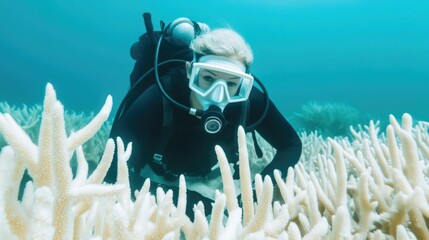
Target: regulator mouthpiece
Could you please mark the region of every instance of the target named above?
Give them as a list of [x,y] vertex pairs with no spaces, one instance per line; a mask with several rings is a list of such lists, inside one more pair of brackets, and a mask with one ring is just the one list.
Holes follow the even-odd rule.
[[211,134],[215,134],[219,132],[222,128],[224,124],[225,120],[220,108],[216,106],[212,105],[204,113],[202,117],[202,118],[204,129],[207,133]]

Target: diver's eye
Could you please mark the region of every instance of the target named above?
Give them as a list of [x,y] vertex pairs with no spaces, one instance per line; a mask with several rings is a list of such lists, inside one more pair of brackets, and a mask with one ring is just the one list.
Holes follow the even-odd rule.
[[213,83],[215,80],[212,76],[206,75],[207,76],[203,76],[203,79],[207,82],[209,83]]
[[227,86],[230,87],[237,87],[238,84],[234,82],[227,82]]

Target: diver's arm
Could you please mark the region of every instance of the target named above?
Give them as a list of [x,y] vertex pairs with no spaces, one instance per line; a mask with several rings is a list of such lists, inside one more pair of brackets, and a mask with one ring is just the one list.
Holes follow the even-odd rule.
[[[262,176],[268,175],[273,177],[273,172],[276,168],[281,171],[283,176],[286,175],[288,167],[293,167],[298,161],[300,157],[302,149],[302,144],[299,136],[287,120],[283,117],[274,104],[270,101],[267,115],[260,125],[256,129],[261,136],[273,146],[277,151],[277,152],[274,158],[264,169],[261,174]],[[260,115],[263,105],[259,94],[257,94],[259,100],[251,104],[252,109],[256,108],[256,111],[253,111],[253,114]],[[256,118],[258,116],[252,116],[252,118]]]

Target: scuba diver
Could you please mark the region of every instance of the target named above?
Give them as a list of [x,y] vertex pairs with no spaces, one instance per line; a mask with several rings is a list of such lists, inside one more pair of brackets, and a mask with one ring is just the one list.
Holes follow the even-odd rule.
[[[206,215],[210,214],[215,190],[209,186],[202,190],[205,182],[220,181],[220,173],[214,148],[216,144],[222,147],[230,163],[234,164],[234,178],[238,178],[238,155],[237,130],[239,125],[252,134],[259,158],[262,154],[255,136],[255,130],[270,144],[277,150],[273,159],[260,174],[273,176],[273,171],[278,168],[285,177],[289,166],[294,166],[299,159],[302,147],[300,139],[296,132],[268,97],[266,89],[260,81],[249,72],[254,57],[251,48],[238,33],[228,28],[210,30],[207,25],[184,18],[177,19],[165,27],[161,21],[161,31],[153,31],[149,13],[144,14],[147,32],[131,47],[131,55],[136,61],[133,71],[130,76],[131,88],[119,108],[111,130],[110,138],[121,137],[125,144],[132,141],[133,151],[128,162],[131,191],[140,189],[145,179],[151,179],[151,192],[155,195],[157,187],[173,190],[173,194],[177,199],[179,175],[184,174],[187,184],[187,216],[193,216],[193,206],[201,200],[204,204]],[[106,182],[112,183],[116,181],[117,159],[114,159],[106,177]],[[254,85],[257,81],[259,88]]]

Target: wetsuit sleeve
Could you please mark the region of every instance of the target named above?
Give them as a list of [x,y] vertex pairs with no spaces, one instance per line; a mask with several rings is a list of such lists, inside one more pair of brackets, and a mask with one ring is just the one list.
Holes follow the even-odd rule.
[[[290,124],[283,116],[272,102],[270,100],[267,114],[263,121],[257,126],[256,131],[277,150],[277,152],[274,158],[263,170],[261,174],[264,176],[268,175],[273,178],[273,172],[276,168],[281,171],[283,176],[286,176],[288,167],[293,167],[298,161],[300,157],[302,149],[302,143],[297,133]],[[250,119],[254,121],[260,117],[264,108],[264,102],[263,95],[260,91],[256,89],[251,96],[251,102]]]

